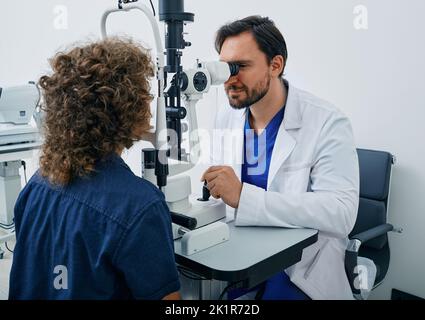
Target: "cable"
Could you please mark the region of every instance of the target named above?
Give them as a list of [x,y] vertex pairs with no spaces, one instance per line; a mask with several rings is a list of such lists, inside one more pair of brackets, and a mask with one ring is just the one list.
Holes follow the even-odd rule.
[[207,280],[200,277],[194,277],[181,270],[179,270],[180,274],[186,278],[197,281],[200,281]]
[[21,163],[24,169],[24,179],[26,184],[28,183],[27,179],[26,168],[26,163],[25,161],[21,161]]
[[[182,266],[177,266],[178,271],[186,278],[198,281],[206,280],[210,280],[210,279],[200,276],[195,276],[193,272],[189,269]],[[244,280],[239,280],[241,281],[234,282],[225,287],[221,293],[218,299],[219,300],[223,300],[223,298],[227,291],[233,287],[235,287]]]
[[[118,7],[119,9],[123,9],[123,3],[125,4],[139,1],[137,0],[118,0]],[[150,0],[151,8],[152,6],[153,15],[156,16],[156,12],[154,6],[152,2],[152,0]]]
[[233,287],[237,287],[235,286],[244,280],[239,280],[241,281],[234,282],[225,287],[219,297],[218,300],[223,300],[223,298],[227,291]]
[[35,85],[37,89],[39,94],[39,98],[36,105],[36,108],[39,107],[41,108],[40,103],[42,98],[42,94],[39,86],[34,82],[34,86]]
[[8,247],[8,243],[6,242],[5,241],[5,246],[7,250],[13,254],[15,252],[12,250]]
[[152,0],[150,0],[151,8],[152,6],[153,15],[156,16],[156,14],[155,9],[153,5]]
[[6,224],[0,223],[0,228],[7,230],[13,229],[14,227],[14,223],[8,224]]
[[185,277],[190,279],[200,281],[205,280],[209,280],[209,279],[195,274],[189,269],[182,266],[177,266],[178,271]]

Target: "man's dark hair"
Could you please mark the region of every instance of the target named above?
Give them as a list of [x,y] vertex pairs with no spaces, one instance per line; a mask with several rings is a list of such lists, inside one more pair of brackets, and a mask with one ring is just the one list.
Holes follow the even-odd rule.
[[[265,53],[269,64],[275,56],[279,55],[283,56],[286,64],[288,54],[287,51],[286,43],[283,36],[274,23],[274,22],[267,17],[262,17],[257,15],[255,16],[250,16],[243,19],[232,22],[223,26],[217,31],[215,43],[215,47],[218,53],[220,53],[224,41],[229,37],[236,36],[245,32],[251,32],[261,51]],[[281,77],[284,71],[280,75]]]

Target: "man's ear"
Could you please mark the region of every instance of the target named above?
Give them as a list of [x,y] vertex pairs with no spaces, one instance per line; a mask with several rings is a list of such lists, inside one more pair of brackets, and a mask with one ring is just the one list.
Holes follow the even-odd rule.
[[285,67],[285,63],[286,63],[282,55],[276,55],[271,61],[271,65],[272,75],[276,77],[279,77],[280,73],[281,74]]

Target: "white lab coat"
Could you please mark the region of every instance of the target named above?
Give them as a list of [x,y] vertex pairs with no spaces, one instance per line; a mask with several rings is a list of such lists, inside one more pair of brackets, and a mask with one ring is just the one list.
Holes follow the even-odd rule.
[[[292,281],[302,290],[313,299],[353,299],[344,267],[344,259],[347,237],[354,225],[357,215],[359,191],[359,174],[357,153],[349,120],[337,109],[329,103],[318,98],[289,84],[285,115],[276,138],[268,176],[268,191],[250,184],[243,184],[238,210],[228,207],[228,213],[235,214],[235,225],[240,226],[257,226],[306,227],[319,230],[318,241],[312,245],[304,249],[301,261],[286,270]],[[235,110],[227,106],[219,111],[216,119],[215,138],[212,150],[212,159],[215,164],[232,166],[240,178],[243,156],[243,131],[246,114],[243,110]]]

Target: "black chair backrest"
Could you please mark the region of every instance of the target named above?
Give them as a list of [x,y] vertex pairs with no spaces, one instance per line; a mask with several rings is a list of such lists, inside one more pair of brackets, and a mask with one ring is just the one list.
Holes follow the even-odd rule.
[[[360,179],[360,196],[358,214],[355,225],[350,235],[359,233],[366,230],[374,227],[378,225],[386,223],[387,219],[387,210],[390,182],[391,172],[393,157],[390,153],[383,151],[361,149],[357,149],[359,161]],[[387,242],[387,236],[385,235],[361,244],[364,246],[376,249],[382,249]]]

